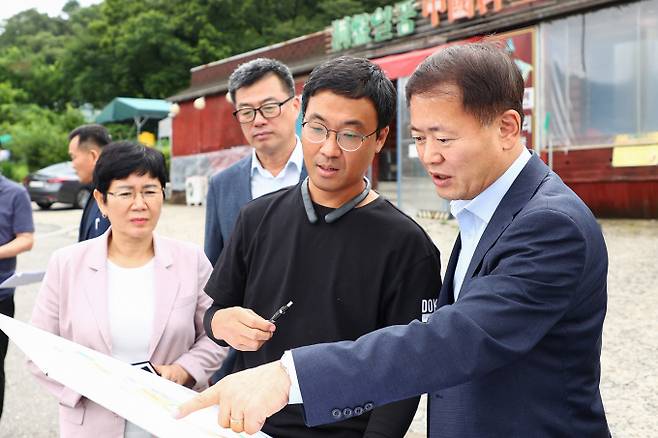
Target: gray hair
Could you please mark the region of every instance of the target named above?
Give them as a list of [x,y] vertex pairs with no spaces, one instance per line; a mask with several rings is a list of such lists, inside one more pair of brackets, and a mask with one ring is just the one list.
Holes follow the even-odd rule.
[[274,59],[266,58],[257,58],[241,65],[230,75],[228,83],[229,94],[232,102],[235,103],[235,94],[238,89],[246,86],[250,86],[268,74],[273,73],[279,78],[283,88],[289,92],[291,96],[295,94],[293,77],[289,68],[282,63]]

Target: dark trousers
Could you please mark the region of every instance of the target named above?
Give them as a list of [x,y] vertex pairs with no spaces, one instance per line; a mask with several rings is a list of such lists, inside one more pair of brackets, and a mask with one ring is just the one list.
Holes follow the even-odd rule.
[[[8,337],[0,330],[0,417],[2,416],[4,397],[5,380],[4,367],[4,362],[8,346]],[[13,318],[15,310],[13,295],[0,301],[0,313]]]

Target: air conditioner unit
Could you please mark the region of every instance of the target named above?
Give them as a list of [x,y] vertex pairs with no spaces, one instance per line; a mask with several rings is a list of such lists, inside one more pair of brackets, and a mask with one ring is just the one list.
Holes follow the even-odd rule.
[[207,178],[204,176],[191,176],[186,178],[185,186],[186,196],[186,203],[188,206],[193,205],[200,205],[204,204],[206,198],[207,192]]

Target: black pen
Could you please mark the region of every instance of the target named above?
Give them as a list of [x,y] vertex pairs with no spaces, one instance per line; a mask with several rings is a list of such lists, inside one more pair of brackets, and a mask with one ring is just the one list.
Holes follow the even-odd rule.
[[289,310],[293,303],[294,302],[290,301],[288,303],[277,310],[274,314],[269,320],[270,322],[274,323],[284,314]]

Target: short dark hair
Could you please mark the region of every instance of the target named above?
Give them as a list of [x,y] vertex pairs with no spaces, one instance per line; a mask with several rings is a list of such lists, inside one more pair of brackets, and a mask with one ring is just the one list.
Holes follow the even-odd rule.
[[373,104],[377,113],[377,131],[391,124],[395,112],[396,98],[396,89],[379,66],[364,58],[343,56],[329,60],[314,68],[304,86],[302,94],[302,115],[305,116],[310,97],[321,91],[330,91],[336,94],[352,99],[368,98]]
[[110,134],[104,126],[97,124],[85,124],[87,125],[82,125],[76,128],[69,134],[68,139],[69,141],[73,140],[76,136],[79,137],[79,147],[86,148],[93,146],[95,146],[101,149],[112,141]]
[[278,77],[284,90],[290,93],[291,96],[295,94],[294,83],[293,76],[289,68],[285,65],[277,60],[268,58],[257,58],[241,65],[229,75],[228,88],[231,100],[235,105],[235,97],[236,91],[240,88],[251,85],[258,81],[268,74],[273,74]]
[[474,116],[484,127],[490,123],[499,115],[508,109],[512,109],[518,112],[523,123],[523,106],[524,82],[518,67],[504,50],[493,42],[480,42],[461,45],[454,45],[443,49],[429,57],[419,65],[407,82],[406,89],[407,105],[413,95],[433,94],[440,85],[453,84],[460,89],[464,111]]
[[103,199],[107,200],[107,192],[113,180],[124,179],[133,174],[142,175],[147,174],[152,177],[158,179],[164,189],[167,179],[167,175],[164,156],[160,151],[140,144],[128,141],[120,141],[111,143],[104,148],[96,163],[93,174],[94,187],[103,194]]

